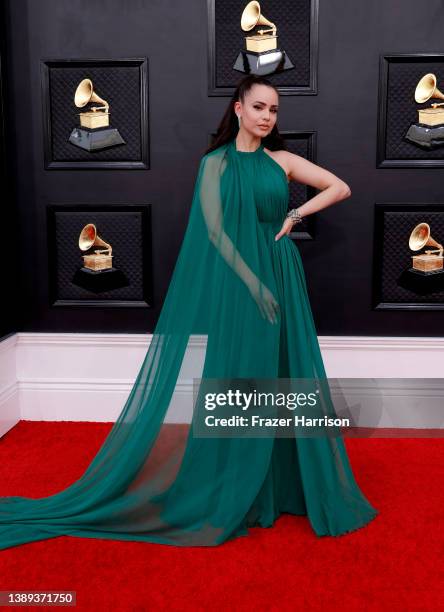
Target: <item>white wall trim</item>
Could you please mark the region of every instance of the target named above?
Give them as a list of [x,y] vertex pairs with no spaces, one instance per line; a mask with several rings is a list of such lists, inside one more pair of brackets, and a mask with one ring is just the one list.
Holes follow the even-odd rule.
[[[114,421],[121,412],[151,342],[153,334],[44,333],[21,332],[8,337],[0,343],[0,436],[20,420]],[[420,401],[426,394],[428,402],[432,399],[441,405],[444,394],[444,382],[441,365],[444,361],[444,338],[332,336],[320,336],[319,341],[327,375],[331,378],[404,379],[402,384],[387,381],[383,394],[404,401]],[[192,405],[193,378],[201,376],[206,346],[206,336],[191,336],[169,412],[169,420],[182,420]],[[393,415],[389,406],[382,418],[377,408],[379,426],[393,426]],[[433,378],[442,380],[420,383],[410,381],[419,378],[424,379]],[[380,399],[381,385],[373,392],[374,400]],[[423,421],[416,426],[425,426]]]
[[19,422],[20,418],[19,392],[18,389],[16,356],[17,335],[13,334],[5,338],[0,344],[0,437],[4,435],[10,429]]
[[368,350],[414,350],[435,350],[444,351],[444,338],[434,337],[387,337],[357,336],[320,336],[318,338],[321,348],[325,349],[330,348],[347,350],[355,348],[364,348]]

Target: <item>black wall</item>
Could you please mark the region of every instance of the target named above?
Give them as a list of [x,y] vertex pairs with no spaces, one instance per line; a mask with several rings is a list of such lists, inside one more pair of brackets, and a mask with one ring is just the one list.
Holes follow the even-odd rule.
[[[20,254],[20,283],[17,289],[20,315],[18,330],[35,331],[146,332],[154,329],[185,229],[199,160],[228,102],[228,97],[207,97],[207,8],[205,0],[189,2],[174,0],[7,0],[8,109],[15,136],[14,161],[20,240],[14,251]],[[429,53],[442,51],[444,24],[444,3],[440,0],[430,0],[424,5],[413,0],[360,2],[353,0],[320,1],[318,96],[282,96],[279,123],[281,130],[317,130],[317,163],[343,178],[352,188],[352,197],[317,214],[316,240],[297,242],[303,259],[318,334],[439,336],[442,311],[375,311],[371,310],[374,202],[444,202],[443,169],[376,169],[379,53]],[[145,171],[45,171],[43,161],[40,58],[142,57],[149,59],[150,169]],[[52,308],[48,301],[48,271],[46,221],[46,206],[51,203],[78,203],[96,201],[103,203],[151,203],[152,209],[154,307],[150,309],[130,308]],[[261,8],[267,16],[265,1]]]
[[1,278],[2,286],[0,292],[1,299],[0,338],[15,332],[19,327],[18,305],[20,297],[18,289],[18,259],[20,243],[20,235],[17,222],[17,204],[13,188],[13,178],[16,173],[13,166],[14,160],[16,156],[14,152],[14,135],[7,107],[8,89],[7,52],[5,36],[6,25],[5,20],[5,13],[1,9],[0,14],[0,180],[2,197],[1,202],[1,239],[0,246],[2,254],[2,271]]

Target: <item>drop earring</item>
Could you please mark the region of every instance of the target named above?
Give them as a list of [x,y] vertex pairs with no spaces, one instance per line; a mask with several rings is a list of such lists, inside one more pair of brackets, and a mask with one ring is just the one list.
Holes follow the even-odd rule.
[[241,126],[241,117],[240,115],[236,116],[238,117],[238,125],[240,129]]

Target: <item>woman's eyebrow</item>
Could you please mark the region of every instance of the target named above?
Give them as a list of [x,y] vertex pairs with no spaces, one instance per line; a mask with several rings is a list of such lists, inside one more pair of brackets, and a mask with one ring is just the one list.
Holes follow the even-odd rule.
[[[266,104],[265,102],[259,101],[258,100],[252,103],[257,103]],[[278,107],[278,105],[274,104],[272,104],[271,107],[279,108]]]

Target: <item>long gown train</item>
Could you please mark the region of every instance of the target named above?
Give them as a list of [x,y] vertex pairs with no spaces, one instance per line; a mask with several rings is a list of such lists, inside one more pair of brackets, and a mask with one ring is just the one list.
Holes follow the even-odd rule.
[[[271,526],[280,514],[306,515],[316,536],[345,534],[365,525],[378,514],[357,485],[341,437],[196,437],[190,424],[200,415],[196,405],[187,416],[178,420],[171,412],[171,400],[191,334],[203,334],[208,338],[201,378],[303,378],[327,380],[310,306],[301,258],[297,247],[287,235],[275,241],[288,207],[288,182],[283,168],[264,151],[263,143],[255,152],[238,152],[234,140],[201,158],[187,230],[164,304],[146,357],[122,412],[84,475],[64,490],[46,498],[0,497],[0,549],[62,535],[153,542],[182,546],[214,546],[238,536],[247,535],[250,526]],[[272,325],[259,306],[269,305],[271,299],[278,303],[278,322]],[[335,414],[327,393],[325,412]]]

